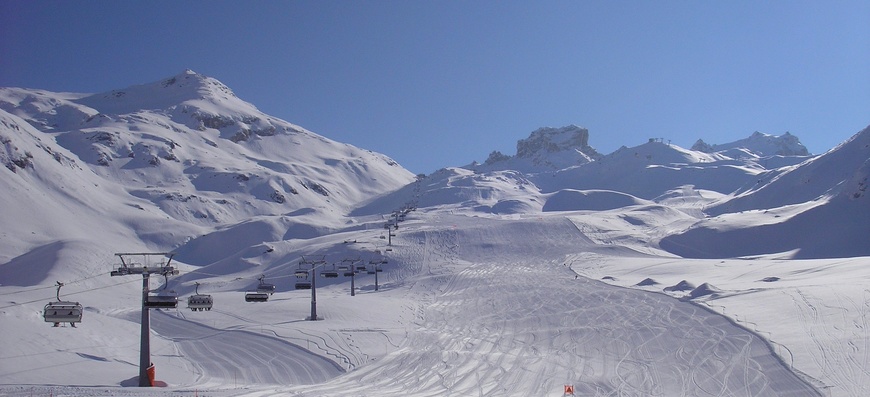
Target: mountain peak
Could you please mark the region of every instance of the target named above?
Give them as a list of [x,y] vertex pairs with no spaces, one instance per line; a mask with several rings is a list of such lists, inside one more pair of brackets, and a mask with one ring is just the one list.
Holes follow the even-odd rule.
[[216,79],[197,73],[191,69],[187,69],[180,74],[155,82],[132,86],[87,96],[76,101],[104,113],[113,114],[122,114],[131,113],[145,109],[167,109],[189,101],[207,100],[211,102],[243,102],[235,96],[231,89]]
[[595,149],[588,145],[589,133],[587,129],[576,125],[570,125],[561,127],[542,127],[532,132],[528,138],[518,140],[516,156],[508,156],[496,151],[491,153],[485,164],[491,166],[495,164],[507,161],[522,162],[529,164],[534,168],[561,169],[587,163],[602,156]]
[[709,144],[700,139],[692,146],[692,150],[710,153],[724,151],[734,149],[746,149],[760,156],[808,156],[809,152],[796,136],[786,132],[780,136],[776,136],[756,131],[747,138],[724,144]]
[[197,73],[191,69],[187,69],[183,72],[170,78],[164,80],[160,83],[162,87],[167,89],[186,90],[194,91],[202,97],[208,97],[221,96],[225,95],[235,97],[231,89],[216,79]]
[[587,129],[574,125],[571,125],[557,128],[549,127],[540,128],[532,132],[528,139],[522,139],[517,142],[517,156],[521,158],[532,158],[544,152],[550,153],[568,150],[577,150],[583,152],[591,151],[593,153],[597,154],[588,144],[589,133]]

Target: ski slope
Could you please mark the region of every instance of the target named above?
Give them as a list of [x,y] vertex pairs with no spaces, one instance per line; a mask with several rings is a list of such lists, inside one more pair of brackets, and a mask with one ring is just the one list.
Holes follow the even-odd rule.
[[[678,274],[688,278],[694,266],[714,284],[723,285],[718,279],[760,278],[740,263],[713,271],[702,261],[642,254],[625,247],[619,249],[593,242],[572,219],[562,214],[524,217],[475,217],[435,211],[417,214],[401,226],[389,252],[390,266],[380,276],[379,291],[374,291],[372,276],[357,277],[358,295],[349,297],[349,280],[340,280],[317,289],[319,321],[304,321],[310,307],[310,291],[293,291],[283,282],[268,303],[245,303],[241,291],[214,291],[216,309],[206,312],[191,312],[182,308],[152,314],[152,359],[168,388],[146,389],[109,386],[137,374],[132,364],[83,379],[79,386],[64,387],[52,382],[20,382],[17,375],[0,377],[0,391],[9,395],[29,395],[33,390],[70,395],[173,395],[204,391],[219,396],[299,395],[304,396],[352,395],[405,396],[476,395],[561,395],[562,385],[573,384],[578,395],[709,396],[777,395],[784,396],[849,395],[868,390],[866,330],[856,328],[849,340],[853,350],[836,349],[838,324],[822,321],[837,313],[866,322],[866,309],[831,309],[837,305],[866,306],[866,300],[833,301],[807,287],[781,287],[765,308],[755,306],[752,293],[724,293],[721,299],[691,301],[661,290]],[[92,322],[119,321],[138,312],[106,310],[107,317],[91,311],[76,329],[68,327],[40,329],[56,344],[41,355],[0,357],[3,369],[23,360],[31,363],[32,376],[47,380],[74,364],[50,365],[56,357],[67,357],[60,334],[113,332],[92,329]],[[357,230],[320,238],[310,246],[340,252],[384,244],[376,230]],[[797,328],[778,325],[775,315],[765,319],[765,310],[779,311],[791,308],[801,313]],[[115,349],[135,364],[136,324],[128,323],[128,343]],[[649,275],[661,281],[658,286],[631,286]],[[776,268],[774,260],[759,259],[768,271]],[[16,330],[2,322],[0,331],[16,336]],[[101,297],[99,291],[78,299]],[[90,360],[88,364],[97,369],[101,362]],[[826,275],[823,265],[814,276]],[[726,287],[746,287],[746,281]],[[85,385],[102,384],[99,391]]]
[[246,383],[267,384],[306,384],[319,383],[336,376],[344,371],[332,361],[313,354],[296,345],[286,342],[279,338],[241,330],[220,330],[194,322],[185,320],[183,311],[175,315],[168,315],[156,310],[152,320],[151,327],[157,334],[174,342],[184,356],[194,364],[197,372],[202,375],[195,383],[206,384],[242,380]]

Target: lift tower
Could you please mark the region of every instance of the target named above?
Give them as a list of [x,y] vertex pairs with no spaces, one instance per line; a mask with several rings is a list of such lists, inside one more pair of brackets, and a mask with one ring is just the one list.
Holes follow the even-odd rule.
[[[150,356],[150,322],[149,307],[171,307],[167,304],[161,304],[149,305],[149,279],[151,274],[160,274],[165,277],[178,274],[178,270],[170,265],[174,253],[116,253],[115,255],[119,257],[121,262],[120,266],[111,271],[110,276],[143,275],[141,322],[140,355],[139,387],[148,387],[152,386],[148,373],[148,369],[151,365]],[[167,263],[156,266],[148,266],[138,263],[133,263],[131,258],[127,258],[134,256],[159,256],[168,257]],[[177,297],[175,302],[177,306]]]
[[[310,287],[311,293],[311,307],[310,316],[305,320],[313,321],[322,320],[322,317],[318,318],[316,310],[316,269],[326,265],[325,255],[318,258],[319,259],[306,258],[303,256],[299,262],[299,269],[296,273],[309,272],[311,283]],[[306,266],[310,268],[305,269]]]

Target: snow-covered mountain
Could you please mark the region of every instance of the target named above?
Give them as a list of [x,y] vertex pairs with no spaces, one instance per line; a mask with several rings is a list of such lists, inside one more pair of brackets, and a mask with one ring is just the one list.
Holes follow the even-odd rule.
[[[519,141],[517,154],[513,156],[495,153],[483,164],[476,163],[460,168],[446,168],[426,177],[420,184],[419,203],[424,207],[439,205],[496,215],[560,211],[630,210],[640,205],[651,205],[680,210],[690,217],[669,231],[645,230],[643,237],[654,248],[662,238],[662,248],[682,256],[729,257],[790,252],[797,258],[870,255],[870,245],[862,243],[870,229],[863,220],[867,213],[867,201],[862,199],[866,162],[870,156],[864,149],[866,129],[842,145],[821,156],[810,156],[797,137],[788,133],[780,137],[757,133],[729,144],[715,146],[696,144],[694,149],[685,149],[656,138],[635,147],[623,147],[603,157],[588,146],[588,130],[575,126],[534,130],[529,138]],[[837,243],[803,233],[807,226],[796,227],[785,219],[807,219],[808,224],[823,220],[803,213],[821,204],[838,205],[823,216],[844,220],[826,224]],[[385,204],[411,200],[411,189],[402,189],[362,208],[357,213],[376,212],[385,208]],[[730,238],[713,237],[710,225],[718,224],[727,218]],[[770,213],[775,222],[751,216],[752,211]],[[842,205],[828,202],[842,191]],[[783,231],[770,229],[770,223],[782,224]],[[730,215],[707,220],[705,216]],[[681,240],[698,235],[686,242]]]
[[[0,298],[0,395],[170,395],[198,390],[222,396],[303,395],[554,395],[568,384],[584,395],[865,395],[870,392],[866,298],[870,226],[870,127],[823,155],[809,155],[796,136],[760,134],[719,146],[699,142],[689,150],[657,138],[604,155],[588,145],[590,131],[578,126],[539,129],[517,143],[517,154],[492,153],[485,162],[446,168],[418,178],[384,155],[334,141],[256,110],[216,79],[188,71],[160,81],[97,94],[57,93],[25,88],[0,88]],[[152,355],[165,391],[117,387],[135,384],[140,280],[110,277],[115,252],[171,251],[181,274],[158,282],[184,297],[198,290],[215,296],[215,311],[153,311]],[[308,290],[295,290],[296,271],[304,257],[325,259],[324,269],[336,271],[349,263],[381,266],[356,274],[356,296],[351,298],[349,278],[316,278],[322,321],[302,321],[315,300]],[[42,320],[42,305],[54,297],[55,280],[67,283],[61,296],[82,301],[85,320],[77,327],[52,327]],[[275,295],[264,303],[245,303],[243,293],[257,286],[261,276],[276,284]]]
[[707,153],[720,152],[728,152],[733,150],[750,152],[755,155],[762,156],[808,156],[809,152],[797,137],[787,132],[781,136],[774,136],[756,131],[750,137],[724,144],[708,144],[700,138],[690,149]]
[[[59,234],[50,208],[59,207],[57,211],[70,210],[79,217],[74,224],[131,224],[141,229],[139,218],[149,217],[167,227],[132,231],[144,245],[160,249],[172,249],[189,239],[216,228],[228,228],[260,216],[280,216],[285,220],[269,235],[275,238],[292,237],[295,230],[308,237],[330,227],[359,202],[409,184],[415,177],[387,156],[334,141],[265,114],[235,96],[230,89],[217,80],[188,70],[169,79],[99,94],[57,94],[38,90],[11,88],[0,89],[0,116],[3,122],[2,138],[5,148],[0,157],[4,165],[3,192],[14,206],[3,212],[4,224],[17,224],[19,214],[39,214],[27,220],[26,232],[47,236]],[[3,246],[5,261],[30,248]]]
[[540,171],[550,171],[562,169],[591,162],[602,156],[588,144],[589,134],[587,129],[573,125],[558,128],[546,127],[532,132],[529,138],[517,141],[517,153],[513,157],[493,150],[483,165],[473,164],[473,168],[492,169],[513,169],[525,172]]
[[662,242],[662,247],[683,257],[730,257],[793,251],[795,258],[847,257],[870,255],[870,238],[870,201],[865,197],[870,173],[870,128],[866,128],[839,146],[820,156],[808,160],[798,165],[785,167],[760,173],[755,184],[748,185],[706,208],[705,212],[716,217],[702,220],[687,230],[667,237]]

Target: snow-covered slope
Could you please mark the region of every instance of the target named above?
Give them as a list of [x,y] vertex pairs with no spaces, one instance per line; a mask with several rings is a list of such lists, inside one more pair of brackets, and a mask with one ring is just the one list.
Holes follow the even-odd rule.
[[[870,233],[863,196],[868,158],[865,130],[840,146],[821,156],[808,156],[797,138],[789,133],[779,138],[757,133],[748,138],[701,151],[685,149],[658,139],[633,147],[624,147],[606,156],[563,161],[568,153],[579,154],[587,147],[588,131],[575,126],[535,130],[528,139],[519,141],[517,156],[494,155],[484,164],[474,164],[461,168],[447,168],[427,176],[415,188],[413,198],[410,189],[404,189],[368,204],[360,214],[417,198],[422,207],[443,206],[492,214],[533,214],[539,211],[602,211],[658,203],[683,212],[695,218],[695,222],[672,224],[666,233],[649,229],[644,237],[653,248],[660,244],[673,254],[696,257],[732,257],[786,252],[804,258],[870,255],[870,245],[864,244],[864,236]],[[815,224],[827,232],[820,236],[804,232]]]
[[[171,249],[212,227],[225,228],[261,215],[297,215],[315,213],[323,214],[317,229],[326,230],[359,202],[398,188],[414,180],[414,176],[386,156],[339,143],[267,115],[233,95],[232,91],[215,79],[189,71],[161,81],[95,95],[50,93],[45,91],[11,88],[0,89],[0,111],[5,119],[2,134],[5,146],[3,192],[26,189],[43,191],[25,199],[20,193],[3,215],[42,213],[52,206],[80,205],[86,209],[72,211],[80,225],[97,219],[90,212],[101,213],[100,223],[116,223],[147,214],[166,225],[165,230],[142,231],[139,240],[154,248]],[[29,232],[51,236],[56,227],[48,214],[28,222]],[[3,255],[12,256],[28,251],[23,247],[12,248],[3,244]],[[77,192],[64,185],[80,180]],[[290,229],[276,230],[274,237],[284,236]]]
[[870,201],[866,194],[870,169],[870,129],[868,127],[829,152],[800,164],[760,174],[757,183],[749,189],[737,191],[735,195],[706,209],[709,214],[718,216],[700,221],[687,230],[664,238],[661,243],[662,247],[683,257],[730,257],[789,252],[796,258],[852,257],[870,255]]
[[710,153],[717,152],[748,151],[758,156],[808,156],[809,152],[797,137],[787,132],[780,136],[775,136],[755,131],[750,137],[724,144],[708,144],[700,139],[692,146],[692,150]]

